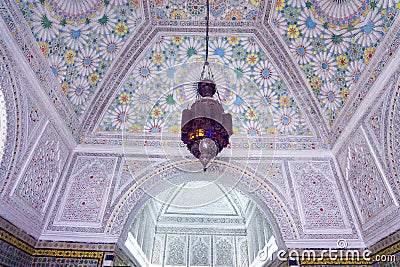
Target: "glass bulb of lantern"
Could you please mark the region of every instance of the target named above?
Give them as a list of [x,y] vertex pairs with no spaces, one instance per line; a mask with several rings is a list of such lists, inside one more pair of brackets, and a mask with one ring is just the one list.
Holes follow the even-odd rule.
[[213,140],[209,138],[203,138],[199,143],[199,150],[201,154],[200,155],[199,159],[203,166],[204,171],[206,170],[207,166],[212,159],[217,155],[218,149],[217,151],[217,146]]

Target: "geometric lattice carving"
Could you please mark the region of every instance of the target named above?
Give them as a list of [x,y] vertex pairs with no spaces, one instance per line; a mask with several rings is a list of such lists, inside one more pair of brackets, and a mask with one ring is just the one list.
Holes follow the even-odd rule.
[[166,250],[167,256],[167,265],[178,265],[176,266],[186,265],[187,237],[185,236],[172,235],[168,235],[167,240],[167,246]]
[[329,162],[289,162],[291,176],[293,177],[296,190],[295,190],[298,200],[298,204],[301,209],[300,213],[304,224],[304,228],[310,232],[313,231],[323,230],[342,229],[346,228],[344,219],[341,211],[337,186],[335,182],[333,173]]
[[77,159],[69,181],[69,186],[65,193],[64,205],[61,216],[61,221],[80,222],[88,222],[99,223],[102,215],[102,209],[104,209],[108,193],[115,167],[117,158],[85,157],[78,157]]
[[249,266],[249,262],[248,249],[247,241],[245,238],[237,237],[237,243],[239,246],[238,251],[239,249],[238,256],[238,267],[247,267]]
[[160,265],[162,264],[163,250],[165,236],[163,235],[156,235],[154,239],[153,249],[151,259],[151,263],[154,264]]
[[48,124],[38,143],[26,168],[21,181],[16,189],[15,193],[33,208],[39,212],[43,213],[46,206],[46,203],[49,198],[54,186],[58,180],[60,175],[62,165],[65,161],[67,157],[67,153],[65,153],[65,146],[59,140],[60,138],[56,132],[50,124]]
[[214,261],[216,266],[233,266],[235,265],[234,260],[234,254],[235,256],[234,250],[234,246],[232,241],[232,237],[215,237],[215,257]]
[[353,137],[352,145],[348,147],[348,152],[346,172],[346,181],[351,192],[362,222],[365,222],[376,215],[385,208],[393,203],[386,186],[375,162],[373,156],[370,152],[366,141],[360,128]]

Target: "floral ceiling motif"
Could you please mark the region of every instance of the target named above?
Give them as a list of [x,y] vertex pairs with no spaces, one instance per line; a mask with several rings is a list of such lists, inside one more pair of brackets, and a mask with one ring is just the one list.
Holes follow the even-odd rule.
[[[199,80],[204,60],[205,48],[205,42],[204,37],[194,36],[165,36],[159,35],[143,56],[133,68],[130,75],[112,101],[99,126],[97,131],[110,131],[132,133],[142,132],[149,133],[159,133],[163,132],[180,133],[181,111],[196,100],[196,90],[195,83]],[[251,135],[280,134],[310,136],[314,134],[307,125],[305,117],[287,88],[273,64],[261,48],[253,36],[211,36],[210,41],[210,57],[211,67],[217,84],[219,96],[226,111],[233,114],[234,126],[234,132]]]
[[341,1],[319,0],[283,0],[276,2],[275,8],[272,14],[272,22],[276,30],[280,33],[293,56],[304,73],[321,106],[327,121],[331,126],[350,93],[354,90],[361,75],[373,59],[384,36],[393,25],[400,8],[399,0],[383,0],[379,1],[365,0],[345,0]]
[[38,45],[44,56],[48,60],[51,70],[61,85],[63,91],[70,102],[75,112],[79,115],[84,111],[89,100],[96,90],[98,85],[114,60],[121,50],[125,42],[136,30],[143,20],[142,9],[139,1],[131,1],[125,0],[113,1],[91,0],[67,1],[45,0],[37,1],[17,1],[21,10],[33,33]]
[[[149,5],[153,25],[164,25],[172,21],[193,22],[186,25],[198,28],[198,22],[203,21],[205,14],[205,0],[152,0],[148,2],[135,0],[121,0],[115,1],[95,0],[62,1],[54,0],[16,0],[43,54],[75,112],[80,115],[84,112],[110,66],[115,61],[126,42],[144,21],[144,5]],[[276,2],[270,14],[273,28],[280,33],[294,59],[304,73],[328,123],[332,125],[339,112],[356,85],[363,71],[373,59],[385,34],[392,27],[400,8],[399,0],[352,0],[335,1],[323,0],[282,0]],[[300,135],[312,135],[312,129],[307,128],[304,116],[273,67],[252,37],[240,36],[232,33],[217,37],[211,43],[216,65],[221,66],[220,78],[224,80],[225,92],[222,100],[230,112],[237,114],[235,120],[246,127],[235,132]],[[171,120],[180,110],[186,107],[193,94],[177,87],[183,84],[182,79],[194,76],[195,70],[180,75],[175,65],[190,64],[185,68],[197,68],[198,59],[204,52],[204,41],[199,37],[181,33],[174,37],[159,36],[146,56],[146,62],[136,63],[152,70],[151,74],[133,72],[123,87],[127,95],[112,104],[113,114],[108,111],[98,131],[158,131],[163,128],[173,132],[179,131],[178,119]],[[258,20],[264,10],[263,2],[254,0],[210,0],[211,26],[229,26],[231,22],[241,21],[245,27],[255,27]],[[137,102],[138,107],[134,112],[134,116],[130,113],[135,107],[128,108],[128,103],[138,99],[138,91],[150,91],[146,95],[159,102]],[[233,106],[235,91],[248,104],[247,108]],[[160,98],[167,88],[175,93],[166,100]],[[272,116],[264,116],[263,107],[271,107]],[[262,95],[268,96],[270,103],[260,102]],[[114,116],[127,113],[129,118]],[[269,67],[275,71],[269,72]]]
[[[172,0],[168,1],[164,0],[153,0],[151,1],[155,8],[155,18],[158,20],[204,20],[206,12],[205,0]],[[219,0],[210,1],[210,14],[211,20],[223,20],[230,21],[241,20],[252,21],[256,20],[259,13],[259,1],[255,0],[229,0],[225,1]]]

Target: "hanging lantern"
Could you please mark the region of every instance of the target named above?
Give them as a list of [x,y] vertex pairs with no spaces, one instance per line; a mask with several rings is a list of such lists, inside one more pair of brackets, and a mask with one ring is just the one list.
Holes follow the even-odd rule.
[[216,84],[211,80],[205,79],[197,82],[197,90],[200,98],[192,104],[190,108],[183,110],[181,128],[181,139],[186,145],[188,149],[195,157],[199,159],[203,166],[205,172],[210,161],[229,144],[229,138],[232,134],[232,118],[231,114],[224,113],[223,105],[213,97],[216,92]]
[[[206,171],[209,162],[219,154],[229,143],[229,138],[232,134],[232,116],[224,112],[223,107],[219,100],[219,96],[208,59],[209,35],[209,0],[207,0],[206,7],[207,7],[206,26],[206,49],[205,60],[200,78],[197,84],[197,100],[192,104],[190,108],[183,110],[182,114],[181,131],[181,139],[186,145],[188,149],[195,157],[199,159],[203,166],[203,170]],[[213,98],[216,92],[218,95],[218,100]]]

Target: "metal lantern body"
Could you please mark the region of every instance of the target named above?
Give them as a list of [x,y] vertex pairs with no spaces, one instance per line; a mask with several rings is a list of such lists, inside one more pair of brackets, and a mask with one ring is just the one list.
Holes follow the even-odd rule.
[[216,84],[210,80],[203,80],[198,83],[198,92],[201,97],[187,109],[183,110],[181,128],[181,139],[186,145],[189,151],[197,158],[201,161],[204,171],[205,171],[209,162],[229,144],[229,138],[232,134],[232,118],[231,114],[224,113],[222,105],[219,101],[212,98],[216,91]]

